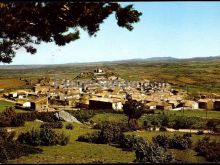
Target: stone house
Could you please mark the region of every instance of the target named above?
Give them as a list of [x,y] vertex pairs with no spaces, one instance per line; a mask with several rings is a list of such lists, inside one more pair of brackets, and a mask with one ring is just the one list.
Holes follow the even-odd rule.
[[214,110],[220,110],[220,98],[219,100],[215,100],[214,103]]
[[89,108],[92,109],[109,109],[118,110],[122,109],[123,106],[121,101],[116,99],[104,98],[91,98],[89,101]]
[[48,111],[48,98],[46,97],[42,97],[38,98],[36,100],[32,101],[31,102],[31,109],[37,111]]
[[26,109],[29,109],[31,106],[31,102],[27,100],[23,100],[19,99],[20,100],[16,100],[16,104],[15,107],[20,108],[24,109],[22,108]]
[[212,110],[214,107],[214,105],[213,100],[209,99],[200,99],[199,101],[198,99],[199,108],[202,109]]

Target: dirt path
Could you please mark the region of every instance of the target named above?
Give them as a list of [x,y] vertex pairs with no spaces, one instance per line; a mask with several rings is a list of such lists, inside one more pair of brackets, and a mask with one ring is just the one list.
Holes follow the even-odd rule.
[[[191,132],[192,133],[196,133],[200,131],[204,131],[202,132],[206,134],[211,133],[215,133],[213,131],[209,130],[205,130],[191,129],[192,130],[188,129],[182,129],[176,130],[172,128],[166,128],[167,131],[172,132],[177,132],[190,133]],[[159,127],[158,129],[157,127],[155,131],[159,131]]]
[[0,100],[7,101],[7,102],[16,103],[16,101],[14,101],[4,98],[0,98]]

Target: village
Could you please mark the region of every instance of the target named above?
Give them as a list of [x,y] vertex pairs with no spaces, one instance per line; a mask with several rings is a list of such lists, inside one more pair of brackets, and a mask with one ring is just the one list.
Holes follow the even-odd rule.
[[43,112],[65,110],[92,109],[114,110],[119,111],[123,109],[123,104],[125,103],[127,95],[131,95],[133,99],[140,101],[145,105],[147,109],[177,110],[195,110],[199,109],[204,110],[220,110],[220,96],[216,95],[212,97],[202,96],[198,99],[190,100],[188,97],[187,91],[174,89],[172,87],[169,83],[163,82],[158,82],[146,80],[142,81],[128,81],[121,78],[117,75],[109,74],[102,69],[96,68],[93,72],[89,72],[90,79],[79,79],[80,76],[87,75],[89,73],[81,73],[73,80],[64,79],[60,80],[54,79],[55,80],[47,79],[34,85],[33,90],[24,90],[24,89],[2,94],[1,98],[16,103],[16,109],[21,109],[29,111],[34,111]]

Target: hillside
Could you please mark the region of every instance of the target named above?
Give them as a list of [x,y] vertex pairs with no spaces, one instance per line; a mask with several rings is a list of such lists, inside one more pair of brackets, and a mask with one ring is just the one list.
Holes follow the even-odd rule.
[[220,55],[215,57],[198,58],[184,59],[176,59],[168,57],[161,58],[141,59],[121,61],[105,62],[93,63],[71,64],[49,65],[39,65],[30,66],[32,65],[22,66],[0,66],[0,79],[26,79],[33,82],[37,81],[37,79],[44,77],[57,78],[61,79],[62,78],[74,79],[78,75],[83,72],[89,72],[93,71],[97,67],[99,67],[113,72],[121,77],[121,78],[129,80],[142,80],[146,79],[159,81],[163,81],[171,83],[178,88],[182,88],[186,89],[193,94],[197,94],[200,92],[209,92],[220,93]]

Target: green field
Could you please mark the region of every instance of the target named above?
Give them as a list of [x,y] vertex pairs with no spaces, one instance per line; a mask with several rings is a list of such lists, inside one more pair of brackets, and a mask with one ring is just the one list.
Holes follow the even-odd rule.
[[[63,146],[47,146],[39,147],[44,150],[42,154],[24,156],[13,160],[9,160],[8,163],[91,163],[95,162],[112,163],[131,163],[135,158],[135,153],[131,152],[123,151],[122,149],[114,147],[109,145],[103,144],[96,144],[81,142],[76,141],[79,135],[93,132],[94,130],[85,125],[74,124],[74,130],[66,130],[65,128],[61,129],[55,129],[59,132],[63,132],[71,137],[69,145]],[[193,163],[197,163],[206,162],[204,158],[199,156],[196,156],[196,152],[192,149],[188,149],[183,151],[173,149],[171,150],[176,157],[178,159]],[[172,136],[175,134],[171,132],[140,131],[133,132],[127,132],[124,134],[132,134],[143,137],[151,142],[153,136],[160,134],[163,134]],[[17,136],[20,132],[25,132],[34,128],[39,128],[40,124],[39,122],[26,122],[24,127],[15,128]],[[200,139],[206,135],[198,135],[192,134],[193,145]],[[220,136],[208,135],[213,139],[218,140]],[[184,134],[182,133],[175,133],[178,134]]]
[[13,103],[2,100],[0,100],[0,112],[4,110],[5,110],[5,108],[16,105]]
[[[127,122],[128,118],[123,114],[118,114],[103,112],[104,113],[99,113],[97,114],[93,117],[90,120],[94,121],[95,123],[103,121],[123,122]],[[169,115],[171,114],[175,114],[177,116],[181,116],[183,115],[191,117],[200,117],[204,118],[206,117],[206,113],[205,111],[195,110],[185,110],[184,113],[181,111],[177,111],[165,110],[164,112]],[[207,118],[210,119],[220,119],[220,111],[208,111],[207,114]],[[139,122],[143,122],[145,119],[145,115],[143,115],[139,120]],[[155,111],[157,114],[159,111],[162,115],[163,110],[157,110]]]
[[[135,156],[133,152],[129,152],[123,151],[121,149],[113,147],[108,145],[100,144],[96,144],[80,142],[76,141],[77,137],[81,135],[87,133],[93,132],[94,130],[88,128],[87,126],[83,125],[74,124],[74,129],[72,130],[67,130],[64,128],[61,130],[56,130],[62,132],[62,131],[66,134],[70,135],[71,137],[70,143],[66,146],[61,146],[39,147],[43,149],[43,154],[25,156],[18,159],[10,160],[9,163],[91,163],[97,161],[101,161],[107,163],[116,163],[120,162],[122,163],[131,162],[134,160]],[[41,124],[37,122],[26,122],[25,127],[21,127],[15,130],[18,135],[21,132],[26,132],[27,130],[31,130],[31,128],[38,128]]]

